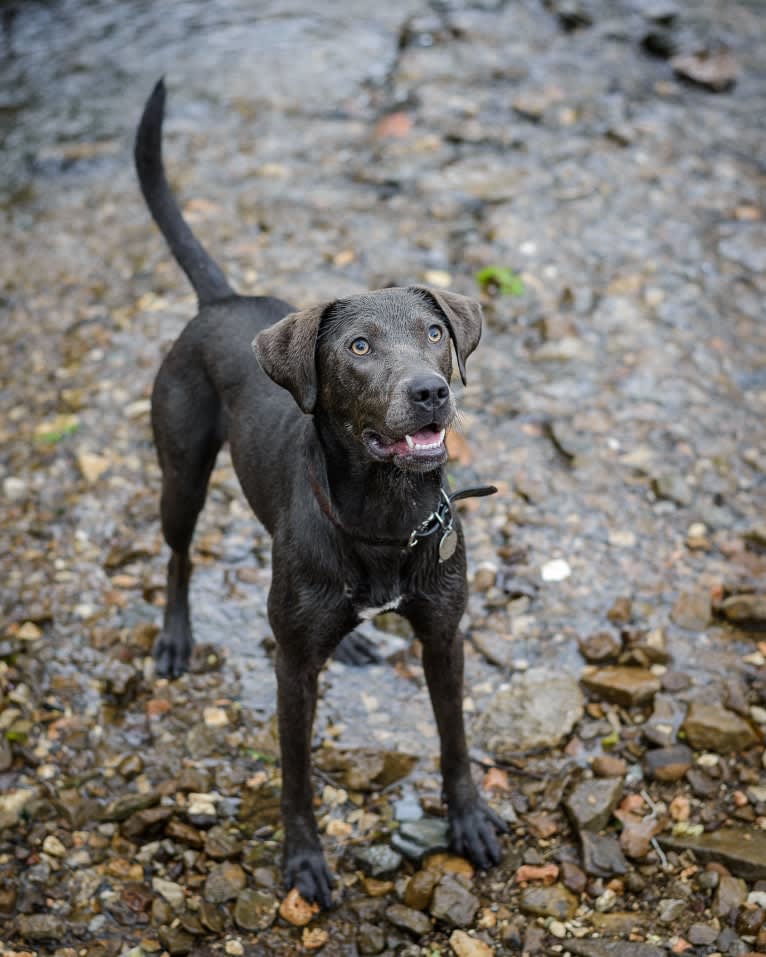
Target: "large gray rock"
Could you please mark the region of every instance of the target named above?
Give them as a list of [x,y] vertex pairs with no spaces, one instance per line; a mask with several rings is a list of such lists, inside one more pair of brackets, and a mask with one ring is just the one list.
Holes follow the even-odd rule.
[[570,732],[583,713],[583,696],[576,680],[566,673],[555,672],[539,668],[514,676],[509,687],[498,691],[491,700],[474,727],[473,743],[501,760],[519,752],[557,746]]
[[696,837],[675,837],[671,834],[658,836],[658,840],[663,847],[675,850],[691,849],[702,862],[713,860],[722,863],[736,876],[751,880],[766,879],[766,832],[756,828],[724,827],[715,832],[705,833]]
[[716,703],[698,702],[692,703],[688,714],[684,722],[683,728],[692,747],[701,750],[709,750],[721,753],[727,753],[746,749],[756,743],[757,737],[750,724],[733,712]]
[[612,812],[623,795],[623,783],[621,778],[607,778],[598,780],[584,780],[577,784],[565,802],[566,809],[578,830],[599,831],[607,825]]

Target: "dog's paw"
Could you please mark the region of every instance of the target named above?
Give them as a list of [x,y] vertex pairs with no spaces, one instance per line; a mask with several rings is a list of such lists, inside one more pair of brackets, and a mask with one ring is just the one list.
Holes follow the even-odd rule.
[[285,885],[288,890],[295,887],[303,898],[309,902],[317,902],[322,909],[329,909],[332,905],[332,887],[335,882],[329,871],[323,854],[320,849],[296,852],[285,858],[284,871]]
[[153,651],[153,655],[155,662],[155,671],[158,676],[174,679],[180,676],[188,670],[192,648],[192,642],[186,637],[173,632],[168,632],[163,630],[156,639]]
[[503,820],[481,800],[477,799],[475,802],[455,813],[450,814],[452,845],[455,852],[469,859],[476,867],[485,870],[500,863],[502,856],[502,850],[496,832],[507,833],[507,826]]
[[344,637],[340,643],[335,649],[332,656],[335,660],[349,666],[356,667],[377,663],[381,661],[381,657],[377,650],[373,641],[358,631],[353,631]]

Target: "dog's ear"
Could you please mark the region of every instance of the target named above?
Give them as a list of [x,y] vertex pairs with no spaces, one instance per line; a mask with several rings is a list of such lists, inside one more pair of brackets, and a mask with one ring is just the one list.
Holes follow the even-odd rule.
[[316,340],[322,318],[331,303],[326,303],[302,311],[289,314],[257,335],[252,343],[252,348],[262,368],[272,380],[290,392],[303,412],[309,414],[314,411],[317,397],[317,376],[315,360]]
[[442,314],[448,326],[455,350],[458,368],[463,384],[466,383],[465,361],[478,345],[481,336],[482,320],[482,309],[480,304],[474,299],[458,294],[428,287],[412,287],[418,291],[427,294]]

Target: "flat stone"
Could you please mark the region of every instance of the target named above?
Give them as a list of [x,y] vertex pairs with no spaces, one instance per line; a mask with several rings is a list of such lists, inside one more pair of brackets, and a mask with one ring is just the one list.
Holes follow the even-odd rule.
[[591,768],[594,774],[599,778],[622,777],[626,774],[627,768],[627,762],[622,758],[615,755],[605,754],[601,754],[594,757],[591,763]]
[[721,874],[714,898],[713,910],[718,917],[725,917],[735,908],[739,907],[747,899],[748,891],[746,883],[743,879],[725,874]]
[[385,947],[386,939],[384,931],[379,927],[364,920],[359,926],[356,938],[356,944],[360,954],[365,955],[376,955],[381,953]]
[[457,957],[493,957],[495,950],[486,943],[478,938],[472,937],[467,933],[461,930],[456,930],[450,935],[449,942],[451,947]]
[[522,911],[538,916],[548,916],[563,920],[567,920],[573,916],[579,903],[578,898],[561,883],[557,883],[547,887],[536,885],[527,886],[522,892],[519,906]]
[[66,925],[60,917],[48,914],[32,914],[30,915],[20,915],[18,919],[18,927],[21,937],[28,942],[54,941],[60,941],[66,930]]
[[241,890],[246,886],[246,874],[239,864],[227,862],[213,868],[209,874],[205,883],[203,894],[205,899],[212,903],[222,903],[237,898]]
[[766,593],[753,592],[733,595],[725,599],[720,606],[720,613],[729,621],[738,625],[753,625],[762,627],[766,622]]
[[642,733],[647,740],[658,747],[667,747],[675,743],[677,734],[686,712],[685,706],[675,698],[667,694],[659,694],[655,696],[652,714],[642,728]]
[[610,835],[600,835],[587,831],[580,832],[583,854],[583,864],[586,872],[592,876],[603,877],[625,874],[629,868],[617,839]]
[[436,918],[454,927],[463,928],[471,925],[479,907],[479,899],[471,893],[459,879],[446,873],[441,879],[434,890],[429,912]]
[[122,824],[121,831],[124,837],[136,843],[143,839],[159,835],[164,829],[165,825],[173,815],[175,808],[159,806],[144,809],[135,813]]
[[389,922],[400,928],[404,929],[419,937],[429,933],[432,928],[430,920],[426,914],[402,904],[393,904],[387,908],[385,915]]
[[688,907],[688,901],[678,898],[662,898],[659,903],[657,918],[660,923],[666,925],[672,924],[682,916]]
[[450,842],[449,825],[446,819],[431,817],[423,817],[419,819],[403,822],[398,832],[394,834],[391,843],[392,847],[409,859],[417,863],[430,854],[448,850]]
[[475,746],[488,751],[501,760],[525,751],[556,746],[568,735],[583,713],[583,695],[576,681],[569,675],[543,669],[532,669],[527,672],[513,676],[510,687],[497,691],[474,726],[473,742]]
[[675,837],[670,834],[659,835],[658,839],[661,845],[672,850],[692,850],[701,861],[716,861],[725,865],[734,875],[750,880],[766,879],[766,832],[756,828],[723,827],[716,831],[707,833],[694,837]]
[[102,819],[106,822],[123,822],[133,815],[139,812],[158,804],[161,796],[156,791],[145,794],[132,793],[119,797],[107,804],[102,813]]
[[590,921],[595,929],[601,934],[608,937],[626,937],[638,930],[644,929],[648,923],[648,915],[633,911],[626,912],[614,911],[607,913],[600,913],[596,911],[590,917]]
[[175,910],[180,910],[184,905],[185,896],[183,888],[178,883],[162,878],[156,876],[152,878],[152,888],[158,894]]
[[757,743],[757,736],[749,723],[731,711],[716,703],[693,702],[684,723],[683,728],[692,747],[699,750],[708,750],[720,753],[728,753],[743,750]]
[[648,776],[661,781],[679,781],[693,766],[693,753],[687,745],[674,745],[670,747],[649,750],[646,754],[644,760],[644,768]]
[[667,951],[663,948],[651,944],[622,941],[582,940],[567,940],[566,947],[570,953],[579,957],[667,957]]
[[668,500],[682,507],[690,505],[693,498],[691,490],[683,477],[677,474],[663,474],[652,479],[652,489],[658,499]]
[[244,930],[251,931],[263,930],[271,926],[276,916],[279,906],[279,901],[271,894],[265,891],[246,888],[238,894],[234,910],[234,919],[238,927]]
[[660,689],[660,680],[647,669],[623,666],[610,666],[602,668],[586,670],[581,679],[584,686],[598,697],[625,707],[630,707],[649,702]]
[[686,936],[690,943],[696,946],[708,946],[713,944],[718,936],[719,930],[715,927],[701,923],[693,923],[688,930]]
[[355,862],[368,876],[378,879],[386,877],[397,871],[402,862],[402,855],[387,845],[380,844],[367,847],[359,848],[354,855]]
[[565,807],[578,830],[598,831],[605,827],[623,792],[623,783],[621,778],[607,778],[605,779],[585,780],[576,785],[565,802]]
[[712,617],[711,600],[709,590],[701,587],[692,590],[680,593],[670,615],[671,620],[682,629],[692,631],[702,631],[710,624]]

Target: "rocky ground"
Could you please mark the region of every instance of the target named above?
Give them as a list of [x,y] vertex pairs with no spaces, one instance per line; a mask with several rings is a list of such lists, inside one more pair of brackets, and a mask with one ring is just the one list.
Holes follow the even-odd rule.
[[[759,3],[574,0],[428,4],[394,0],[375,11],[341,0],[322,8],[265,3],[58,3],[3,6],[0,129],[3,139],[0,361],[3,382],[0,685],[0,939],[5,953],[92,957],[126,954],[482,956],[513,953],[630,957],[766,954],[766,332],[762,318],[766,285],[766,24]],[[332,663],[323,678],[313,774],[324,845],[338,880],[336,909],[320,915],[280,887],[279,777],[266,598],[270,574],[268,537],[246,508],[225,452],[220,458],[196,541],[194,672],[173,684],[155,678],[149,653],[161,616],[165,556],[157,523],[158,477],[148,423],[148,395],[159,358],[195,308],[193,298],[146,215],[130,169],[130,139],[145,96],[162,72],[170,85],[166,156],[189,218],[242,291],[272,293],[303,305],[388,284],[428,283],[483,297],[488,326],[460,399],[463,421],[451,441],[453,483],[496,482],[501,493],[465,511],[473,593],[465,622],[468,715],[477,779],[509,827],[502,866],[484,875],[448,852],[436,761],[437,745],[417,650],[396,617],[369,626],[386,660],[359,670]]]

